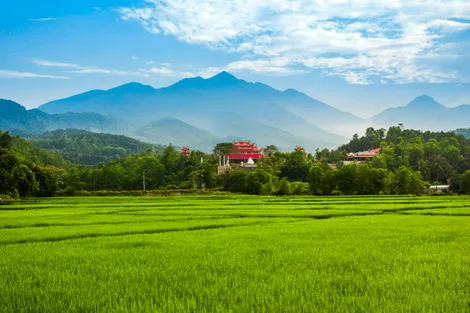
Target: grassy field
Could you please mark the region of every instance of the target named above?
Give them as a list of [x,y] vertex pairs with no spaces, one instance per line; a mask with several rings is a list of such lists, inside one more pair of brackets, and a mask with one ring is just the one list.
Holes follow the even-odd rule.
[[0,312],[231,312],[470,312],[470,197],[389,197],[267,197],[225,196],[59,198],[13,202],[0,205]]

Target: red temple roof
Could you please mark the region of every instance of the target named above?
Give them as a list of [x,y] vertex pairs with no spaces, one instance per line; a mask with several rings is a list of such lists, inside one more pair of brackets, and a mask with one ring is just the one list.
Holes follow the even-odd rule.
[[358,152],[354,153],[350,153],[348,154],[348,158],[371,158],[375,157],[381,153],[382,148],[377,148],[367,151]]
[[235,142],[234,141],[232,150],[230,154],[228,155],[230,159],[235,160],[242,160],[251,158],[252,159],[258,159],[263,157],[262,150],[263,149],[258,148],[255,144],[248,142]]
[[185,146],[181,148],[180,151],[181,156],[186,157],[190,156],[191,152],[189,147]]

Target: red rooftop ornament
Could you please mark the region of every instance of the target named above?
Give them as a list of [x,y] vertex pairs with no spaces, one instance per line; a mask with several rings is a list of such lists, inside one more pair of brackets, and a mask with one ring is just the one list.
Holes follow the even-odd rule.
[[188,148],[190,147],[185,146],[181,148],[180,151],[181,156],[186,157],[188,157],[191,153],[190,149]]

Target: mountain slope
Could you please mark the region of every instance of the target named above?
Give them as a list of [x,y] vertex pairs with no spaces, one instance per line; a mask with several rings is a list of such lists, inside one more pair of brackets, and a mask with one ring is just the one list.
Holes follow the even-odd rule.
[[[208,79],[198,77],[184,79],[168,87],[157,89],[135,83],[131,83],[102,92],[88,93],[44,104],[40,109],[50,113],[67,112],[91,112],[109,115],[122,119],[136,129],[157,119],[166,118],[179,119],[196,127],[224,137],[229,136],[237,136],[244,130],[240,127],[238,131],[228,130],[225,126],[227,120],[236,124],[245,125],[244,120],[248,119],[255,124],[282,130],[304,140],[298,144],[315,142],[319,140],[331,144],[337,144],[347,141],[341,136],[333,134],[316,126],[315,121],[331,128],[334,120],[355,123],[361,119],[347,113],[340,111],[300,93],[282,92],[260,83],[251,83],[241,80],[226,72],[222,72]],[[255,136],[251,140],[258,141]],[[276,138],[274,132],[271,137]]]
[[196,149],[205,150],[209,149],[222,139],[221,138],[207,131],[203,130],[177,119],[171,118],[164,118],[152,122],[143,127],[139,128],[135,131],[135,135],[151,142],[158,143],[172,144],[179,146],[189,145]]
[[448,108],[428,96],[424,95],[416,98],[407,105],[403,107],[390,108],[380,113],[372,118],[373,122],[381,126],[385,127],[402,123],[408,128],[414,128],[432,130],[446,130],[470,126],[470,105],[463,105],[453,108]]
[[349,137],[351,134],[363,129],[367,126],[363,119],[350,113],[339,110],[325,103],[310,97],[294,89],[288,89],[282,92],[280,104],[283,108],[297,115],[302,117],[309,122],[322,128],[339,134],[345,135]]
[[101,133],[95,133],[87,131],[74,129],[63,129],[45,133],[37,137],[29,138],[31,143],[40,148],[56,152],[63,156],[67,160],[73,163],[82,164],[95,164],[117,158],[138,153],[144,150],[155,149],[162,150],[162,147],[156,147],[148,143],[142,142],[138,140],[121,135],[116,135]]
[[37,109],[27,110],[19,104],[13,101],[0,99],[0,129],[14,133],[12,134],[25,135],[39,134],[47,131],[62,128],[77,128],[100,131],[107,130],[117,130],[117,123],[114,119],[93,113],[77,113],[49,114]]

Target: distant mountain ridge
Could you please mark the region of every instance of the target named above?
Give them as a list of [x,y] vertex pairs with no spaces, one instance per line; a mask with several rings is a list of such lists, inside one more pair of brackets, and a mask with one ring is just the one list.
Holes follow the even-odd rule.
[[10,100],[0,99],[0,129],[4,131],[8,131],[14,134],[25,136],[33,135],[60,128],[67,128],[71,127],[97,131],[111,131],[115,130],[116,124],[116,120],[105,116],[93,113],[75,113],[71,112],[60,114],[48,114],[38,109],[27,110],[22,105]]
[[[170,86],[158,89],[136,83],[130,83],[104,91],[93,91],[44,104],[39,108],[50,113],[81,112],[92,112],[111,116],[124,120],[136,131],[157,120],[169,118],[176,119],[221,138],[239,138],[250,139],[261,145],[273,143],[279,145],[281,149],[291,149],[299,144],[309,149],[320,147],[332,147],[345,142],[346,138],[327,131],[317,126],[319,124],[334,128],[334,123],[353,124],[363,120],[353,115],[339,110],[296,91],[280,91],[261,83],[251,83],[237,78],[226,72],[222,72],[208,79],[198,77],[183,79]],[[147,133],[145,139],[154,142],[160,136]]]
[[157,89],[151,86],[133,82],[105,90],[93,90],[66,98],[49,102],[40,106],[38,110],[28,110],[10,107],[3,115],[0,107],[0,129],[13,129],[17,131],[32,131],[36,133],[61,128],[79,128],[93,131],[123,134],[153,143],[166,144],[187,145],[210,152],[215,142],[235,140],[250,140],[261,146],[271,144],[277,145],[281,150],[291,150],[298,144],[311,151],[316,148],[333,148],[347,141],[342,135],[349,136],[370,126],[385,127],[402,123],[408,128],[435,130],[447,130],[470,127],[470,105],[464,105],[454,108],[448,108],[426,95],[418,97],[405,106],[388,109],[367,120],[337,109],[294,89],[280,91],[260,82],[249,82],[239,79],[226,71],[209,78],[196,77],[183,79],[167,87]]
[[414,128],[438,131],[439,130],[449,130],[457,128],[464,128],[470,126],[470,105],[463,105],[453,108],[446,107],[427,95],[423,95],[416,98],[404,107],[389,108],[378,114],[371,119],[372,122],[381,126],[385,127],[402,123],[408,128]]

